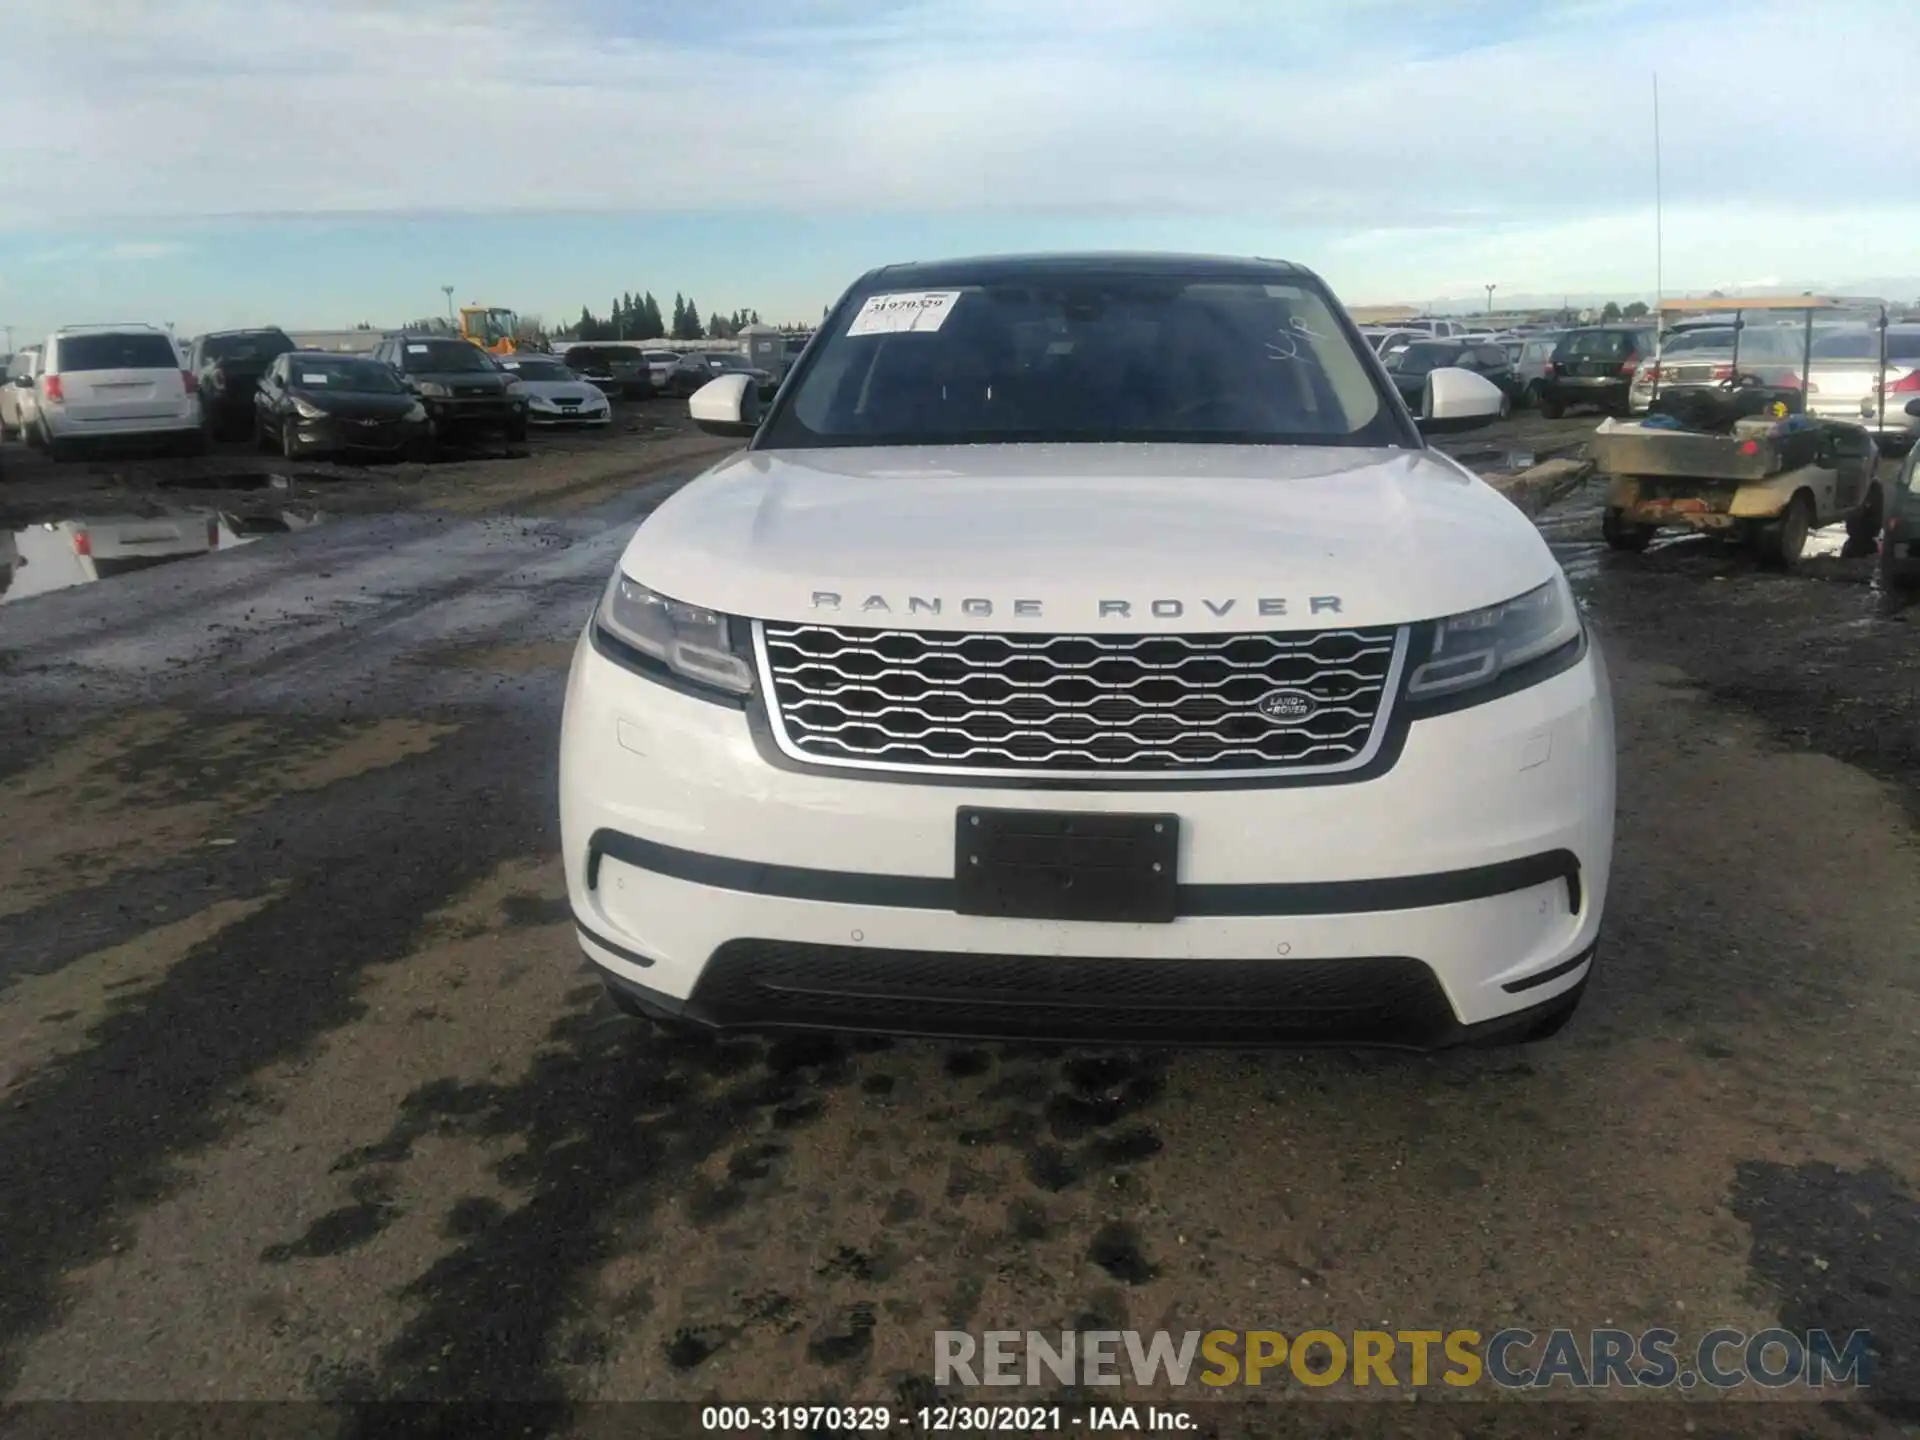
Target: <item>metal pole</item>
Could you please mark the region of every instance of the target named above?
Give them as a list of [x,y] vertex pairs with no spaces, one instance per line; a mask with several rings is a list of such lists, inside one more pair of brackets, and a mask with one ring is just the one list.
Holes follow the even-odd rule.
[[1805,313],[1803,344],[1803,369],[1801,379],[1801,389],[1803,413],[1811,413],[1808,397],[1810,392],[1810,376],[1811,350],[1813,335],[1814,312],[1810,307]]
[[[1888,366],[1887,339],[1888,321],[1887,308],[1884,303],[1880,306],[1878,320],[1880,373],[1877,387],[1878,403],[1877,432],[1884,432],[1886,413],[1886,373]],[[1876,444],[1880,442],[1880,433],[1875,433]]]
[[1497,287],[1497,284],[1487,284],[1484,288],[1486,289],[1488,298],[1487,309],[1487,313],[1491,316],[1493,312],[1493,294]]

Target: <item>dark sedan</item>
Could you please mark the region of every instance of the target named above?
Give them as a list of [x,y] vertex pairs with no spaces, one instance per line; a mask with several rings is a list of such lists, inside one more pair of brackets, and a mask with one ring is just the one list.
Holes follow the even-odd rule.
[[389,367],[370,358],[326,352],[291,352],[275,358],[262,378],[255,396],[255,436],[262,449],[275,444],[288,459],[324,454],[368,453],[424,457],[432,445],[432,427],[425,407]]
[[1452,340],[1420,340],[1386,357],[1383,364],[1404,401],[1416,415],[1420,413],[1427,376],[1438,368],[1458,368],[1473,371],[1498,386],[1503,394],[1502,416],[1509,414],[1520,389],[1513,364],[1503,345]]
[[297,348],[292,339],[279,329],[267,328],[208,333],[195,339],[189,350],[186,367],[197,379],[203,413],[209,430],[218,435],[235,426],[244,426],[253,413],[256,386],[276,358]]

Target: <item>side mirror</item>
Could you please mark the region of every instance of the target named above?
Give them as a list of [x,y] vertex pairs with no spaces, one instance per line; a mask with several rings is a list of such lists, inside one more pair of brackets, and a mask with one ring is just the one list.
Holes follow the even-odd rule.
[[698,428],[708,434],[743,438],[753,436],[759,425],[761,412],[760,399],[752,377],[741,372],[719,376],[694,392],[689,401],[689,414]]
[[1482,376],[1458,367],[1443,367],[1431,371],[1425,379],[1421,411],[1416,423],[1423,434],[1457,433],[1482,428],[1496,421],[1503,407],[1503,393],[1496,384]]
[[22,375],[15,378],[12,382],[16,388],[25,389],[30,389],[34,388],[34,378],[30,375]]
[[1920,398],[1908,401],[1905,407],[1905,413],[1910,417],[1920,418]]

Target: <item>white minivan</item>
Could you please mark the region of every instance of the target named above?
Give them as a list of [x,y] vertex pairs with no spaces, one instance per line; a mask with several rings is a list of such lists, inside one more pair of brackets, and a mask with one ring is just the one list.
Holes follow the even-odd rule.
[[56,461],[72,458],[79,447],[101,440],[171,442],[194,453],[204,448],[205,438],[196,377],[186,369],[172,336],[155,326],[135,323],[62,327],[48,336],[35,380],[35,430],[32,435]]

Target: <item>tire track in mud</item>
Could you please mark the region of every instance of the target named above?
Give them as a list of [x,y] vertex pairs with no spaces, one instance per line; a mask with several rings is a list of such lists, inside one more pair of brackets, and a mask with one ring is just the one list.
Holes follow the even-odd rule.
[[[87,1031],[85,1045],[30,1074],[0,1104],[0,1392],[12,1386],[22,1344],[54,1323],[62,1306],[63,1274],[122,1244],[129,1215],[171,1191],[176,1158],[218,1141],[243,1119],[250,1077],[266,1065],[296,1057],[323,1033],[355,1021],[361,971],[409,954],[420,918],[509,859],[552,850],[550,721],[540,726],[472,722],[433,750],[385,770],[344,780],[306,798],[270,868],[286,885],[285,896],[195,946],[139,995],[116,1007]],[[487,776],[481,802],[475,803],[475,775]]]

